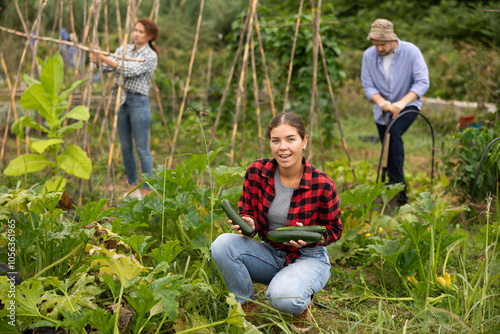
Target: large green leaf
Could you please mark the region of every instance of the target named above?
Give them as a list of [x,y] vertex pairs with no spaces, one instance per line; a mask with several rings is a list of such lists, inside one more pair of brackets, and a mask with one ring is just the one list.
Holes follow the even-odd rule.
[[55,116],[53,113],[53,101],[45,93],[43,86],[39,84],[33,84],[22,94],[20,102],[21,105],[24,109],[31,110],[31,109],[36,110],[48,121],[49,125],[55,120]]
[[56,318],[61,311],[70,312],[79,311],[82,307],[85,308],[96,309],[95,299],[103,291],[94,283],[95,277],[86,274],[82,274],[75,283],[75,279],[69,278],[61,281],[56,277],[49,277],[44,279],[43,281],[59,290],[49,290],[44,295],[45,303],[41,306],[40,310],[48,316]]
[[90,115],[88,110],[85,106],[81,105],[74,108],[68,112],[65,116],[65,118],[69,118],[77,120],[86,121],[90,118]]
[[71,93],[79,86],[86,81],[88,80],[86,79],[84,80],[79,80],[72,83],[72,84],[67,90],[63,91],[59,97],[59,100],[62,101],[66,100]]
[[59,144],[64,143],[64,140],[60,139],[53,139],[39,140],[32,138],[31,137],[30,144],[30,149],[35,152],[41,154],[43,154],[48,147]]
[[20,176],[29,173],[36,172],[52,164],[52,162],[48,160],[43,156],[38,154],[25,154],[11,161],[7,167],[4,171],[4,174],[10,176]]
[[30,86],[34,84],[41,84],[41,82],[40,81],[33,78],[32,78],[26,74],[23,75],[24,80],[28,85],[29,86]]
[[19,138],[24,139],[24,127],[29,127],[46,133],[50,133],[49,132],[46,128],[39,124],[34,121],[31,117],[27,116],[24,116],[20,118],[12,125],[12,130]]
[[64,136],[67,132],[73,131],[78,129],[82,129],[84,124],[83,123],[82,121],[78,121],[78,122],[70,124],[71,125],[66,126],[63,128],[56,131],[56,137],[60,138]]
[[59,53],[56,53],[54,57],[50,58],[50,56],[47,61],[42,68],[41,79],[42,85],[44,90],[51,99],[55,100],[63,84],[64,72],[64,63],[62,57]]
[[89,179],[92,169],[92,163],[86,152],[76,145],[72,145],[67,147],[65,151],[59,155],[56,159],[57,165],[68,173],[77,177],[85,179]]
[[16,293],[16,300],[17,304],[16,312],[16,316],[21,318],[26,317],[32,317],[36,318],[40,316],[39,312],[38,307],[43,301],[42,296],[44,294],[44,290],[41,281],[36,281],[31,280],[29,281],[22,282],[18,289],[19,289]]

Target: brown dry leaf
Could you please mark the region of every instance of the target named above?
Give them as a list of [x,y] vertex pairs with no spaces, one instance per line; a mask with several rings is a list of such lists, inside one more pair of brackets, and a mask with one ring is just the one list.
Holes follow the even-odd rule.
[[60,203],[63,209],[68,210],[72,208],[74,203],[74,202],[69,194],[66,190],[64,190],[61,196]]
[[[122,304],[119,311],[118,326],[121,332],[122,331],[128,326],[128,325],[132,316],[133,316],[133,312],[131,311]],[[104,309],[107,310],[112,310],[115,314],[118,307],[118,304],[114,304],[109,306],[108,306]]]

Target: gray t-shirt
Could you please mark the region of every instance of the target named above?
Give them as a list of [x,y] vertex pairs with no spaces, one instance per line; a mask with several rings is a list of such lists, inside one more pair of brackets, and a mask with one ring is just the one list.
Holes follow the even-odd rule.
[[277,168],[275,173],[274,178],[275,189],[276,195],[270,206],[268,213],[269,231],[271,231],[281,227],[285,227],[287,222],[287,218],[292,196],[295,188],[287,187],[282,184],[279,175],[279,168]]

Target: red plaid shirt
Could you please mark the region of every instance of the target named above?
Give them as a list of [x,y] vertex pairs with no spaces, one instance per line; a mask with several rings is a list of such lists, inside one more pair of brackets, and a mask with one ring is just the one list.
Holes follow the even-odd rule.
[[[305,247],[326,246],[336,241],[340,238],[342,231],[339,202],[334,181],[325,173],[312,166],[303,157],[304,172],[299,185],[293,192],[287,218],[287,226],[292,226],[299,222],[305,225],[324,225],[327,229],[323,234],[323,242],[309,245]],[[247,168],[242,193],[238,203],[241,216],[249,216],[253,218],[256,224],[256,232],[262,240],[267,242],[276,249],[281,249],[287,252],[286,264],[293,262],[301,255],[298,248],[267,240],[268,226],[268,212],[271,204],[275,197],[274,175],[278,164],[274,158],[258,159]]]

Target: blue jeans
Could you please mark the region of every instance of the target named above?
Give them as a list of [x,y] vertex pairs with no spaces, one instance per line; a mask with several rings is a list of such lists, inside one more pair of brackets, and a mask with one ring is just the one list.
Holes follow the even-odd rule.
[[[410,113],[397,118],[395,123],[391,127],[390,132],[389,153],[388,157],[387,176],[388,174],[390,184],[401,183],[405,183],[404,173],[403,169],[405,156],[404,147],[402,136],[408,129],[418,116],[416,113]],[[385,132],[387,127],[384,125],[376,124],[381,142],[383,143]],[[414,110],[418,111],[418,107],[410,106],[403,109],[401,113],[408,110]]]
[[[141,165],[142,173],[146,173],[152,176],[152,156],[149,147],[149,134],[151,119],[151,113],[149,105],[149,100],[147,96],[140,94],[136,94],[128,93],[125,101],[120,108],[118,113],[117,126],[120,144],[126,173],[129,185],[137,184],[137,172],[136,159],[134,155],[134,141]],[[143,188],[150,188],[147,184]]]
[[322,246],[301,249],[301,255],[296,261],[285,266],[286,252],[282,250],[277,250],[265,243],[233,233],[221,234],[212,244],[211,249],[212,258],[221,274],[229,291],[235,294],[237,301],[243,304],[254,298],[253,281],[268,285],[266,296],[273,307],[279,311],[296,315],[302,313],[310,304],[312,295],[320,291],[326,284],[330,276],[330,264],[326,248]]

